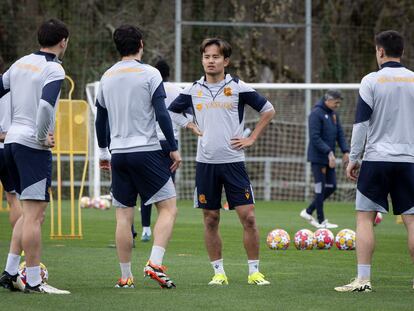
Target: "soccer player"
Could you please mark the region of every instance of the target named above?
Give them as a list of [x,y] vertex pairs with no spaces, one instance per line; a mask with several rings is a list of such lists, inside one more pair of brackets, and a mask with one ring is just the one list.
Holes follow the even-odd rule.
[[[168,109],[176,113],[181,113],[190,107],[194,112],[194,118],[202,134],[198,140],[196,163],[196,186],[194,198],[195,206],[203,210],[206,248],[215,274],[209,284],[214,285],[228,284],[228,280],[224,270],[222,251],[222,242],[219,232],[221,197],[223,185],[226,193],[229,209],[236,210],[244,231],[243,242],[247,254],[249,271],[248,284],[266,285],[270,284],[259,271],[259,233],[256,222],[253,190],[244,163],[244,149],[253,145],[275,114],[273,106],[262,96],[253,89],[237,78],[225,73],[225,68],[229,65],[232,49],[229,43],[219,38],[208,38],[203,41],[200,48],[205,75],[184,90]],[[260,118],[254,130],[249,137],[243,139],[245,108],[247,104],[260,113]]]
[[[12,229],[19,218],[21,214],[21,208],[19,200],[17,198],[11,176],[10,176],[6,167],[4,153],[4,140],[11,122],[11,110],[10,93],[8,93],[1,98],[0,99],[0,164],[0,180],[6,193],[6,198],[8,203],[10,207],[9,219]],[[0,56],[0,73],[4,73],[4,61]]]
[[[337,141],[343,154],[343,162],[346,166],[349,160],[349,150],[338,114],[336,110],[341,103],[342,99],[341,93],[336,90],[328,90],[325,94],[315,106],[309,116],[309,132],[308,161],[310,161],[315,185],[315,195],[314,199],[307,209],[301,211],[300,216],[317,228],[337,228],[338,225],[328,222],[324,215],[323,204],[326,199],[336,191],[336,175],[335,170],[336,162],[335,153]],[[317,214],[317,222],[311,214],[316,210]]]
[[[357,182],[356,203],[356,234],[357,276],[350,284],[335,288],[336,291],[343,292],[357,291],[361,292],[372,291],[371,280],[371,266],[375,243],[373,227],[373,221],[377,212],[388,213],[388,197],[390,193],[394,215],[401,215],[408,233],[408,249],[414,262],[414,110],[414,72],[404,67],[401,63],[404,47],[404,39],[398,32],[390,30],[379,33],[375,36],[376,56],[379,70],[368,74],[362,79],[360,87],[356,113],[356,118],[352,134],[350,160],[346,170],[348,178]],[[359,160],[364,153],[361,167]]]
[[[180,93],[181,89],[177,86],[169,82],[170,70],[169,66],[165,60],[160,60],[155,64],[155,68],[158,69],[163,80],[163,84],[166,94],[165,104],[166,104],[167,109],[171,103]],[[192,113],[191,111],[186,111],[186,115],[170,113],[173,123],[172,122],[175,140],[178,147],[178,139],[179,134],[177,126],[184,128],[187,126],[193,130],[197,130],[196,125],[192,122],[192,118],[186,117]],[[144,242],[151,240],[151,205],[145,205],[141,199],[141,220],[143,229],[141,239]],[[163,133],[158,124],[157,125],[157,135],[164,154],[164,161],[167,167],[170,167],[173,163],[169,155],[171,150],[171,149]],[[171,176],[174,183],[175,181],[175,172],[172,172]]]
[[15,224],[5,271],[0,278],[0,284],[4,287],[12,289],[17,280],[17,274],[21,250],[25,251],[27,278],[27,283],[24,289],[26,293],[70,294],[68,291],[62,291],[42,282],[40,266],[41,248],[41,226],[49,199],[49,188],[51,184],[52,162],[52,156],[50,148],[54,146],[54,138],[53,133],[56,107],[65,73],[59,59],[63,57],[68,44],[69,32],[65,24],[57,19],[51,19],[41,24],[38,33],[38,41],[41,46],[40,50],[19,59],[5,72],[0,81],[0,97],[10,91],[12,110],[12,121],[6,136],[4,150],[7,168],[14,181],[14,188],[19,196],[22,207],[22,215]]
[[[113,203],[116,208],[116,246],[122,275],[114,287],[135,287],[131,267],[132,241],[131,228],[134,218],[134,210],[138,194],[147,206],[155,202],[158,212],[158,217],[154,229],[154,243],[149,260],[144,269],[144,275],[156,280],[163,288],[172,288],[176,285],[166,274],[166,269],[162,264],[165,251],[171,236],[177,212],[175,188],[169,170],[174,171],[180,166],[181,160],[174,137],[171,119],[165,106],[165,92],[159,71],[141,61],[143,50],[142,33],[138,28],[130,25],[124,25],[115,30],[113,40],[122,59],[105,72],[101,79],[96,104],[97,108],[96,129],[99,147],[101,168],[106,169],[111,168]],[[164,163],[164,157],[156,132],[156,119],[171,149],[170,156],[173,163],[169,169]],[[106,125],[109,120],[111,140],[110,145],[111,155],[108,150]]]

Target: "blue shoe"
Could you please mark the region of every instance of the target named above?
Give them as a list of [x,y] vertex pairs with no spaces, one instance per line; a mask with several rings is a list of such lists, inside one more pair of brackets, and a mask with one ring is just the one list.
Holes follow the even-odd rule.
[[151,235],[149,235],[146,233],[144,233],[141,237],[141,241],[143,242],[147,242],[151,240]]

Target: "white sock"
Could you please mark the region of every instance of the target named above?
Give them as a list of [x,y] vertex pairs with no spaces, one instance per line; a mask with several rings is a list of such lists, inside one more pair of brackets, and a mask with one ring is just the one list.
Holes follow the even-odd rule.
[[38,285],[42,282],[41,275],[41,271],[40,266],[35,266],[33,267],[27,267],[26,270],[27,283],[31,286],[33,287]]
[[12,254],[14,253],[9,253],[7,259],[5,271],[12,275],[12,276],[17,274],[20,261],[20,255]]
[[259,260],[248,260],[249,274],[250,275],[254,273],[259,272]]
[[371,265],[367,264],[358,264],[357,267],[358,279],[366,280],[370,280],[371,272]]
[[143,227],[142,235],[147,234],[147,235],[151,235],[152,234],[151,229],[151,227]]
[[212,266],[214,270],[215,275],[216,274],[223,274],[225,275],[223,260],[224,259],[219,259],[215,261],[212,261],[211,263]]
[[130,277],[132,277],[131,266],[131,262],[127,262],[129,263],[120,263],[120,266],[122,275],[122,279],[124,280]]
[[150,259],[148,260],[152,261],[150,262],[156,265],[161,265],[163,260],[163,256],[164,256],[166,250],[162,247],[153,245],[150,257]]

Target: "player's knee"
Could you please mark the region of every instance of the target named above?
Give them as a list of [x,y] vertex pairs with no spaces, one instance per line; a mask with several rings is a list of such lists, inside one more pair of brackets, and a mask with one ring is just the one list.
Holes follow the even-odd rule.
[[256,219],[254,215],[249,215],[243,219],[243,225],[246,230],[251,230],[256,228]]
[[205,215],[204,220],[205,225],[206,229],[210,231],[217,230],[219,223],[220,219],[219,215],[213,214],[209,214],[211,215]]

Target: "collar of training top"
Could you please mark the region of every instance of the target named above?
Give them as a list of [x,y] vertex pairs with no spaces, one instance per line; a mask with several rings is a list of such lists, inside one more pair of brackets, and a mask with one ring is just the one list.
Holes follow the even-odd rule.
[[[233,80],[232,76],[229,74],[225,74],[225,79],[224,77],[225,84],[227,84]],[[205,75],[201,77],[197,82],[202,85],[206,83],[207,81],[206,82],[206,77]],[[219,83],[223,81],[223,80],[219,82]]]
[[405,67],[399,62],[391,61],[389,61],[381,65],[381,69],[388,67],[393,68]]
[[40,50],[33,53],[36,55],[41,55],[45,57],[47,61],[54,61],[60,63],[62,62],[58,59],[57,55],[56,55],[53,53],[52,53],[41,51]]

